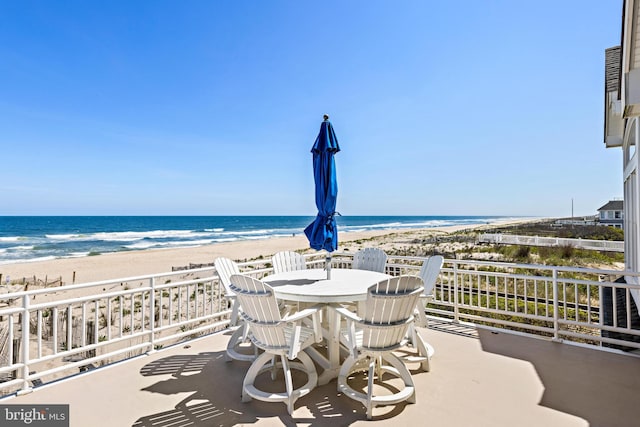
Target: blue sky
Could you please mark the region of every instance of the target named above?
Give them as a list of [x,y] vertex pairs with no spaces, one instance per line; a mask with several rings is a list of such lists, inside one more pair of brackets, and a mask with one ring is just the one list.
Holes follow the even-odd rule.
[[570,216],[572,203],[576,215],[592,214],[609,199],[622,196],[621,149],[605,149],[603,142],[604,50],[620,41],[621,1],[579,0],[429,2],[425,1],[135,1],[86,2],[5,0],[0,3],[0,215],[315,215],[311,151],[324,113],[330,114],[342,151],[336,156],[339,190],[337,210],[344,215],[499,215]]

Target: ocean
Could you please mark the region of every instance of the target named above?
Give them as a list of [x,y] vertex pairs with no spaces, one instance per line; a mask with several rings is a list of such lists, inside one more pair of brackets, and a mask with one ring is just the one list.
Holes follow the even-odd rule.
[[[243,240],[259,240],[282,236],[290,236],[303,233],[304,228],[315,218],[306,216],[11,216],[0,216],[0,264],[97,255],[105,253],[149,249],[190,247]],[[338,216],[337,220],[339,231],[359,231],[393,229],[427,228],[460,225],[487,224],[516,218],[499,216]]]

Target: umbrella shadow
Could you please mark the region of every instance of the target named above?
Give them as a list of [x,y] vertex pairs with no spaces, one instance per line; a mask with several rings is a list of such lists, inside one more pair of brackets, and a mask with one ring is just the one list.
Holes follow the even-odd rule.
[[[255,399],[243,404],[241,400],[242,381],[250,364],[243,362],[225,362],[224,351],[191,354],[170,356],[153,361],[141,368],[140,375],[146,376],[171,375],[171,378],[162,380],[141,390],[148,392],[169,395],[180,393],[191,393],[171,409],[139,418],[132,426],[137,427],[145,427],[228,426],[257,424],[260,420],[271,419],[280,425],[293,426],[300,424],[315,426],[337,425],[346,426],[358,421],[366,420],[366,410],[362,405],[338,392],[335,379],[326,385],[316,387],[311,393],[296,401],[294,415],[288,415],[285,404],[279,403],[263,402]],[[405,403],[376,409],[374,420],[392,418],[404,409]],[[274,384],[268,372],[258,377],[256,385],[262,389],[279,388],[282,375],[280,372]],[[293,371],[294,384],[303,384],[306,380],[306,374]],[[362,386],[366,388],[366,379],[362,379]]]

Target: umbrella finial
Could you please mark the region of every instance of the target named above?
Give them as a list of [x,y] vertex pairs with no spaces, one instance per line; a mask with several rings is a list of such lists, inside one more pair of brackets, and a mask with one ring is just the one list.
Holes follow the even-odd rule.
[[323,117],[325,121],[328,121],[329,117],[329,116],[328,114],[324,114]]

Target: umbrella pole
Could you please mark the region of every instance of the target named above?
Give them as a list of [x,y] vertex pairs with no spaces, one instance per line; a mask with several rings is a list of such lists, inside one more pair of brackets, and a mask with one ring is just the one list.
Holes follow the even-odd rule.
[[325,260],[325,264],[327,272],[327,280],[330,280],[331,278],[331,253],[329,253],[328,255],[327,253]]

